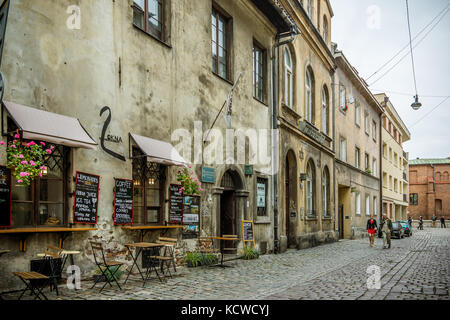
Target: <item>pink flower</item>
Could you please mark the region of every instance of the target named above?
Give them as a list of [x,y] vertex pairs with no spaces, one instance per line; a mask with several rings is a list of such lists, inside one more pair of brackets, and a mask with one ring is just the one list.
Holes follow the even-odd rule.
[[23,159],[24,157],[22,153],[21,155],[20,153],[19,158]]
[[183,187],[181,188],[179,189],[181,190],[185,190],[185,188]]
[[0,145],[4,145],[6,143],[4,141],[0,141]]
[[45,143],[44,142],[40,142],[41,145],[44,146],[45,146]]
[[33,141],[32,141],[28,143],[27,146],[28,147],[29,147],[37,144]]
[[53,150],[54,148],[54,146],[51,146],[50,149]]
[[17,147],[15,145],[11,145],[11,148],[15,149]]
[[30,160],[30,165],[34,166],[37,164],[32,160]]
[[17,180],[18,183],[23,183],[23,180]]
[[49,155],[50,153],[51,155],[52,151],[51,149],[47,149],[46,151]]
[[41,170],[45,170],[47,168],[45,166],[41,166],[40,169]]
[[191,165],[187,166],[191,169],[193,167]]
[[38,174],[40,175],[38,176],[42,177],[43,176],[42,172]]
[[24,165],[28,165],[28,162],[26,161],[21,161],[21,164]]
[[19,134],[15,134],[14,137],[18,139],[20,138],[20,135]]
[[20,177],[23,177],[31,175],[27,172],[21,172],[20,175]]

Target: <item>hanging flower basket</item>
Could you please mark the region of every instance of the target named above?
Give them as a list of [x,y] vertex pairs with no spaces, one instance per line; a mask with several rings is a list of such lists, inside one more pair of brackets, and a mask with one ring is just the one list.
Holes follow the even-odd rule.
[[[27,142],[23,142],[18,132],[14,136],[14,140],[8,143],[7,150],[7,167],[11,169],[13,175],[19,184],[26,186],[30,185],[31,181],[38,176],[42,177],[42,171],[46,169],[44,165],[44,160],[45,156],[51,154],[54,148],[53,146],[46,146],[45,142],[41,142],[37,143],[33,141]],[[4,145],[6,143],[1,140],[0,145]]]
[[204,191],[205,190],[201,188],[201,184],[198,179],[194,177],[194,173],[191,169],[192,169],[192,166],[186,166],[181,170],[179,170],[177,176],[177,180],[182,186],[181,190],[180,188],[180,193],[182,193],[185,195],[199,195],[200,191]]

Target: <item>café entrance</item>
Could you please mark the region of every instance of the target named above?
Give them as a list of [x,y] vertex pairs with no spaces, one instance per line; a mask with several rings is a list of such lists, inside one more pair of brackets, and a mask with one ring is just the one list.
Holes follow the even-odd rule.
[[[223,192],[220,197],[220,235],[239,235],[239,225],[238,210],[237,191],[242,189],[242,183],[238,173],[232,170],[227,170],[222,178],[221,185]],[[237,246],[237,242],[230,243],[229,245]]]

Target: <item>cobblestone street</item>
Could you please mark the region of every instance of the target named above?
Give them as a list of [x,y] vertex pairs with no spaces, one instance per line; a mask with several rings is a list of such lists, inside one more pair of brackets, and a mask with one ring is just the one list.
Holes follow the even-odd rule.
[[[48,293],[49,299],[79,300],[104,299],[134,299],[140,300],[175,299],[185,300],[228,299],[250,300],[255,299],[344,299],[348,300],[361,299],[418,299],[449,300],[450,278],[450,229],[427,229],[420,231],[415,229],[412,237],[399,240],[393,238],[391,250],[382,250],[382,239],[376,239],[376,247],[370,248],[366,239],[356,240],[346,240],[305,250],[293,250],[277,255],[264,255],[257,260],[249,261],[238,260],[227,263],[235,267],[226,269],[206,267],[190,269],[186,268],[179,268],[175,276],[166,283],[160,283],[158,279],[151,279],[144,288],[136,276],[124,286],[122,291],[105,288],[102,294],[98,293],[100,287],[91,290],[92,281],[81,281],[82,289],[77,291],[69,290],[64,286],[60,285],[60,296],[56,297],[55,293]],[[367,267],[375,264],[381,268],[381,290],[367,289],[366,282],[370,275],[366,273]],[[3,298],[16,299],[16,295],[12,294]]]

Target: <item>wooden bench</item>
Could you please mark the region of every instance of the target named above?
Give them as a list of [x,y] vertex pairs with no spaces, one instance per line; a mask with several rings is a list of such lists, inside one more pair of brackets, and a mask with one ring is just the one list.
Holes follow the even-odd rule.
[[35,298],[41,300],[41,296],[46,300],[48,300],[42,291],[42,290],[47,284],[50,278],[46,276],[37,272],[31,271],[33,272],[13,272],[13,276],[14,275],[18,277],[25,283],[26,287],[22,292],[18,300],[21,300],[26,291],[30,290],[31,294],[34,294]]

